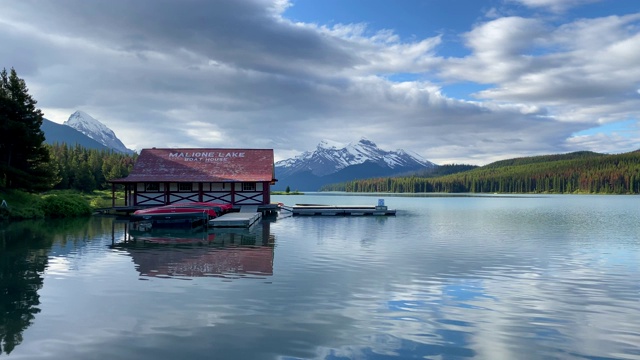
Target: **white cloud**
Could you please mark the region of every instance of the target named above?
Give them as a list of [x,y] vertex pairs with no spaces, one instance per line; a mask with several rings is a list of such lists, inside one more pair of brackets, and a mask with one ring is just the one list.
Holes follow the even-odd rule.
[[501,83],[517,77],[531,67],[533,58],[530,52],[536,41],[546,34],[547,29],[540,20],[517,17],[503,17],[479,25],[464,36],[468,47],[472,50],[472,54],[464,58],[453,58],[442,70],[443,75],[450,78],[468,80],[475,82],[488,84]]
[[501,18],[480,25],[466,35],[472,54],[462,59],[451,59],[451,66],[444,67],[443,74],[448,77],[494,84],[491,88],[478,92],[477,96],[481,99],[506,103],[523,103],[549,109],[549,113],[560,121],[595,123],[620,120],[629,117],[637,117],[640,109],[634,103],[638,100],[635,92],[640,76],[640,34],[638,30],[639,14],[624,16],[580,20],[552,29],[538,20],[518,18]]
[[[326,138],[346,143],[366,135],[384,148],[411,150],[436,163],[459,162],[482,164],[501,158],[578,150],[585,142],[567,141],[573,134],[598,124],[638,117],[638,85],[640,81],[639,14],[578,20],[564,23],[520,16],[500,17],[477,24],[462,36],[471,54],[460,58],[440,54],[447,38],[440,36],[404,39],[392,29],[373,29],[364,23],[327,25],[292,22],[283,17],[283,11],[292,4],[284,1],[232,1],[172,3],[113,1],[88,3],[78,0],[53,2],[14,1],[0,15],[0,54],[24,79],[46,115],[61,123],[76,109],[82,109],[112,128],[127,146],[139,149],[152,146],[273,147],[279,159],[313,149],[319,140]],[[490,87],[477,93],[477,102],[446,97],[440,87],[459,82],[486,84]],[[602,141],[602,149],[610,149],[606,139],[593,138]],[[393,81],[405,75],[413,81]],[[147,16],[149,6],[154,8],[154,17]]]
[[587,4],[602,1],[600,0],[506,0],[509,2],[518,3],[531,8],[543,8],[553,12],[563,12],[571,8],[576,7]]

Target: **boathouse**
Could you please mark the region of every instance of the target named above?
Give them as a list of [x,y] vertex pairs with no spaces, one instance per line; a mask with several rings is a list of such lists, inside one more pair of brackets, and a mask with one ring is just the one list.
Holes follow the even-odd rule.
[[275,183],[274,172],[274,156],[273,149],[230,149],[208,148],[153,148],[142,150],[131,172],[127,177],[110,181],[115,195],[115,185],[120,184],[125,187],[125,206],[134,207],[156,206],[184,202],[210,202],[229,203],[235,206],[250,205],[265,205],[270,203],[270,186]]

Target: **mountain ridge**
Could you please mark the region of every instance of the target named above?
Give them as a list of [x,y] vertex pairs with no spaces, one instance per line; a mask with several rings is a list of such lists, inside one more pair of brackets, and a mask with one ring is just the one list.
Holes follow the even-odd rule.
[[275,162],[275,170],[278,183],[274,186],[274,190],[283,190],[287,186],[296,190],[309,191],[316,190],[324,184],[378,176],[388,176],[405,172],[437,167],[437,165],[423,158],[419,155],[400,149],[393,151],[382,150],[372,141],[364,137],[355,143],[342,144],[331,140],[321,140],[314,151],[306,151],[296,157]]
[[561,193],[640,194],[640,151],[635,151],[617,154],[605,154],[589,151],[578,151],[562,154],[542,155],[501,160],[484,166],[434,177],[426,176],[409,176],[381,177],[324,185],[319,191],[422,193],[444,192],[451,193]]
[[132,154],[135,152],[127,148],[111,129],[99,121],[83,111],[78,110],[71,114],[70,117],[62,124],[77,130],[90,138],[115,151],[127,154]]
[[87,149],[106,150],[110,150],[110,148],[102,144],[71,127],[51,121],[43,117],[43,121],[41,128],[45,135],[45,143],[52,145],[58,143],[65,143],[71,146],[79,145]]

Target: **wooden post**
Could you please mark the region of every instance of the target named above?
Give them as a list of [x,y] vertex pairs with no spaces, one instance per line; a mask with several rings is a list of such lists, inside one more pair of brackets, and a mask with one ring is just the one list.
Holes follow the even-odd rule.
[[230,182],[231,190],[231,204],[234,205],[235,205],[235,187],[236,183],[232,182],[231,184]]
[[270,182],[263,182],[263,205],[267,205],[270,204]]
[[[133,188],[133,193],[132,204],[130,204],[134,206],[138,205],[137,202],[137,193],[138,183],[133,183],[134,189]],[[144,182],[143,185],[144,187]]]

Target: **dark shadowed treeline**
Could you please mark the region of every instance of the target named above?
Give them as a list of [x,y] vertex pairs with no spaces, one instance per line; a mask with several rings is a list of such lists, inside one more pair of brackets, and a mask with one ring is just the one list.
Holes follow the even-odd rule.
[[640,194],[640,150],[630,153],[610,155],[587,152],[580,152],[558,155],[550,155],[511,159],[497,162],[474,169],[444,176],[430,177],[417,176],[365,179],[323,186],[322,191],[424,193],[432,192],[509,193],[588,193],[611,194]]
[[50,189],[57,180],[54,168],[49,157],[49,153],[43,144],[45,137],[41,127],[43,120],[43,113],[36,107],[37,101],[29,94],[25,81],[18,76],[14,68],[8,72],[5,68],[0,73],[0,189],[19,189],[29,191],[40,191]]
[[132,168],[137,155],[129,155],[110,151],[91,149],[87,149],[78,145],[71,147],[64,143],[60,144],[47,145],[50,151],[52,160],[56,163],[60,180],[55,186],[55,189],[72,189],[86,192],[105,189],[111,187],[106,181],[127,176]]

